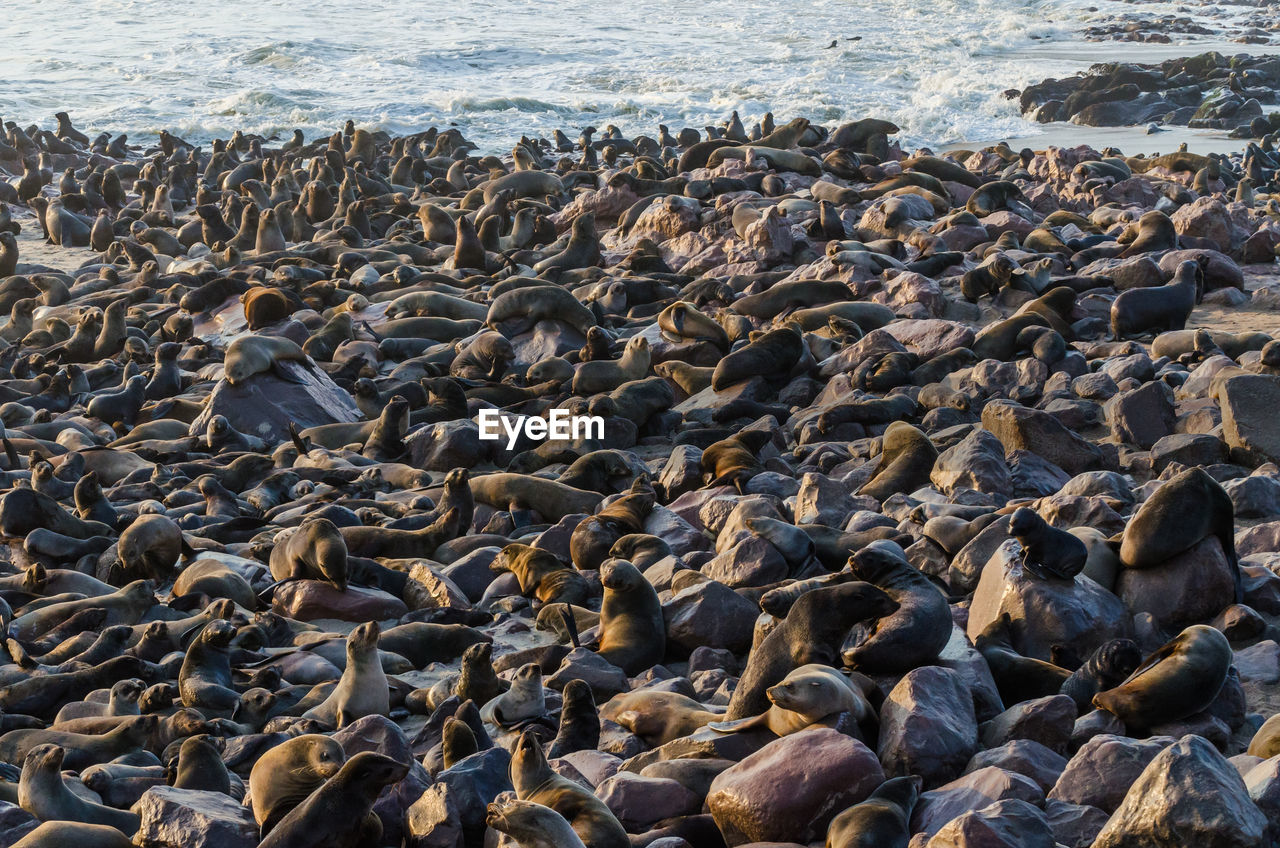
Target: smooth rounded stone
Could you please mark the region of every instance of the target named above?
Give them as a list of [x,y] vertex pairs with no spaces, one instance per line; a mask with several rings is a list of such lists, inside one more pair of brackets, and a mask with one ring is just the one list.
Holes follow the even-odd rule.
[[1011,476],[1005,460],[1005,448],[994,435],[984,430],[975,429],[957,444],[943,451],[938,455],[930,475],[931,482],[943,493],[949,493],[960,488],[967,488],[992,494],[1008,493],[1011,486]]
[[835,527],[843,526],[851,514],[866,505],[853,497],[848,488],[841,483],[824,475],[810,472],[802,476],[794,507],[794,523],[798,525],[817,524]]
[[1240,567],[1242,576],[1245,603],[1254,609],[1269,615],[1280,614],[1280,575],[1264,566],[1242,562]]
[[661,506],[655,506],[646,519],[643,528],[643,532],[663,538],[677,555],[684,556],[695,551],[706,551],[712,549],[712,541],[698,529],[672,510]]
[[473,603],[478,602],[484,595],[486,589],[493,583],[497,576],[488,567],[501,552],[501,548],[494,546],[486,546],[470,552],[440,569],[440,573],[463,591],[469,601]]
[[933,665],[954,670],[969,686],[974,704],[975,716],[978,721],[985,721],[999,714],[1004,708],[999,692],[987,662],[966,637],[963,629],[953,623],[950,638]]
[[1137,569],[1123,568],[1117,578],[1115,592],[1133,613],[1146,612],[1151,614],[1159,625],[1174,633],[1189,625],[1207,620],[1235,601],[1235,580],[1231,563],[1227,559],[1216,536],[1208,536],[1191,548],[1152,568]]
[[39,826],[41,821],[16,804],[0,801],[0,838],[5,846],[10,846],[17,842]]
[[603,751],[588,749],[578,750],[557,759],[568,763],[594,787],[618,772],[623,761],[618,757]]
[[462,848],[465,844],[461,815],[449,784],[437,783],[428,787],[416,801],[406,811],[404,848]]
[[219,792],[183,789],[158,785],[148,790],[132,809],[140,816],[141,824],[136,837],[139,844],[159,848],[252,848],[259,843],[259,829],[249,808]]
[[[713,490],[713,495],[702,500],[698,508],[696,526],[718,536],[734,516],[740,521],[747,517],[764,517],[776,519],[783,519],[776,502],[773,498],[763,495],[754,495],[744,496],[724,490]],[[692,520],[683,509],[676,513],[686,520]]]
[[702,799],[679,782],[670,779],[647,777],[627,772],[619,772],[600,783],[596,790],[596,794],[614,814],[629,832],[640,832],[657,822],[665,819],[695,814],[701,809]]
[[1099,369],[1099,373],[1103,373],[1109,376],[1118,384],[1127,379],[1133,379],[1142,384],[1153,379],[1155,370],[1153,360],[1145,353],[1138,353],[1110,357],[1103,362]]
[[1237,556],[1244,557],[1255,554],[1280,552],[1280,520],[1262,523],[1238,531],[1235,540]]
[[1181,398],[1203,397],[1209,389],[1214,378],[1225,368],[1231,368],[1236,366],[1235,361],[1222,354],[1216,354],[1209,357],[1192,369],[1188,377],[1177,391],[1177,395]]
[[1037,742],[1027,739],[1018,739],[996,747],[992,747],[975,754],[966,767],[963,774],[968,774],[993,766],[1031,778],[1046,794],[1055,784],[1068,763],[1065,757]]
[[589,516],[584,513],[574,513],[564,516],[557,522],[539,534],[533,542],[532,547],[547,551],[566,562],[571,561],[571,544],[572,534],[579,524]]
[[1048,794],[1048,799],[1095,807],[1111,813],[1118,809],[1130,787],[1156,756],[1175,741],[1172,737],[1152,737],[1142,741],[1115,734],[1102,734],[1089,739],[1068,762],[1060,777]]
[[1104,409],[1113,437],[1119,442],[1136,445],[1145,449],[1151,449],[1158,440],[1173,433],[1176,420],[1172,388],[1163,382],[1153,381],[1137,389],[1119,394],[1109,400]]
[[1280,377],[1250,374],[1231,377],[1223,381],[1218,396],[1222,413],[1222,438],[1231,449],[1233,459],[1246,461],[1254,465],[1280,461],[1280,422],[1274,413],[1280,406]]
[[1103,710],[1095,709],[1077,718],[1072,733],[1071,745],[1073,749],[1078,750],[1091,739],[1103,735],[1124,735],[1126,729],[1122,721],[1113,714]]
[[1259,762],[1243,774],[1244,783],[1250,797],[1261,811],[1274,822],[1280,815],[1280,755]]
[[470,755],[437,775],[436,782],[447,784],[454,798],[468,844],[474,844],[473,840],[482,839],[486,829],[485,818],[487,805],[501,792],[513,790],[509,775],[511,756],[505,748],[496,747]]
[[385,716],[371,715],[365,716],[335,732],[332,736],[342,747],[348,758],[363,752],[376,752],[402,762],[413,760],[412,746],[402,728]]
[[792,477],[775,472],[767,471],[753,477],[747,484],[745,489],[748,494],[762,494],[784,499],[797,495],[802,485]]
[[1268,475],[1255,474],[1250,476],[1227,481],[1222,485],[1232,501],[1237,519],[1265,518],[1280,515],[1280,480]]
[[1077,398],[1056,397],[1043,404],[1043,411],[1050,414],[1060,423],[1069,429],[1079,431],[1088,429],[1103,423],[1105,417],[1103,407],[1095,401]]
[[1110,817],[1107,813],[1095,807],[1072,804],[1056,800],[1048,800],[1043,809],[1056,843],[1067,848],[1089,848]]
[[1114,378],[1104,372],[1092,372],[1073,379],[1070,385],[1073,392],[1078,396],[1083,399],[1101,402],[1108,400],[1119,392]]
[[1203,196],[1180,207],[1170,217],[1179,235],[1207,239],[1219,245],[1224,252],[1233,252],[1243,240],[1244,235],[1235,227],[1224,203],[1215,197]]
[[980,531],[953,557],[948,572],[947,581],[953,592],[966,593],[973,591],[978,583],[984,567],[998,549],[1009,539],[1008,528],[1010,520],[1009,516],[1001,516]]
[[1227,457],[1226,447],[1221,439],[1213,435],[1198,433],[1172,433],[1159,438],[1151,447],[1151,455],[1153,470],[1158,474],[1174,461],[1184,465],[1211,465],[1225,461]]
[[895,685],[886,698],[880,710],[880,727],[877,751],[886,773],[891,777],[920,775],[926,787],[938,786],[958,775],[979,747],[978,729],[974,711],[974,700],[964,679],[955,671],[935,666],[924,666],[912,670]]
[[1078,527],[1093,527],[1109,537],[1123,531],[1125,521],[1106,499],[1095,496],[1086,497],[1066,495],[1060,493],[1041,499],[1037,510],[1047,523],[1059,529],[1070,529]]
[[562,356],[570,351],[581,349],[586,340],[582,333],[561,321],[550,319],[544,319],[537,322],[531,330],[510,338],[511,343],[517,362],[533,364],[554,356]]
[[724,584],[714,580],[708,580],[683,589],[663,605],[663,613],[666,624],[668,644],[684,651],[691,652],[704,647],[726,649],[736,654],[744,653],[751,645],[755,622],[759,614],[759,608]]
[[586,648],[575,648],[565,656],[557,670],[546,679],[546,687],[561,691],[571,680],[580,679],[587,683],[591,689],[596,703],[603,703],[615,695],[628,690],[629,686],[627,675],[623,670],[613,665],[598,654]]
[[984,567],[970,609],[966,632],[970,640],[976,640],[986,627],[1006,613],[1012,618],[1011,635],[1014,648],[1024,656],[1049,661],[1052,645],[1065,645],[1085,658],[1108,640],[1130,636],[1130,615],[1120,599],[1083,574],[1075,576],[1071,582],[1039,580],[1024,571],[1016,542],[1009,540],[998,548]]
[[260,438],[271,444],[289,440],[290,424],[301,430],[326,424],[358,422],[364,418],[351,396],[339,386],[321,369],[286,360],[277,363],[275,367],[289,376],[285,380],[273,370],[257,373],[233,385],[222,379],[213,389],[204,408],[191,424],[191,432],[203,433],[213,418],[222,414],[236,431]]
[[1054,848],[1054,837],[1043,812],[1030,803],[1017,799],[1000,801],[982,809],[969,812],[947,824],[926,843],[926,848]]
[[883,329],[899,341],[911,352],[916,354],[922,362],[955,349],[970,347],[974,340],[974,333],[971,328],[960,322],[934,318],[898,320],[889,323]]
[[1198,736],[1186,736],[1159,753],[1131,786],[1124,799],[1094,843],[1095,848],[1185,848],[1189,845],[1235,848],[1260,845],[1268,828],[1268,819],[1253,802],[1241,776],[1210,743]]
[[1023,775],[994,766],[990,766],[962,776],[936,789],[922,793],[910,819],[913,833],[936,834],[956,818],[1003,800],[1017,800],[1040,806],[1045,802],[1045,795],[1035,781]]
[[1013,450],[1006,456],[1010,471],[1014,497],[1045,497],[1058,491],[1071,478],[1063,470],[1037,454],[1022,450]]
[[762,537],[748,536],[713,558],[700,568],[703,574],[732,588],[757,587],[781,581],[789,575],[789,567],[785,559],[772,544]]
[[987,403],[982,412],[983,426],[997,438],[1006,450],[1022,449],[1037,453],[1072,475],[1098,469],[1102,463],[1102,454],[1096,446],[1068,429],[1051,414],[1009,401],[998,400]]
[[1031,740],[1059,753],[1067,750],[1076,717],[1075,702],[1067,695],[1055,695],[1022,702],[1013,706],[993,719],[981,725],[979,729],[980,738],[984,747],[992,748],[1014,740]]
[[674,780],[696,795],[700,805],[707,795],[716,776],[734,764],[730,761],[719,759],[685,759],[659,761],[643,768],[640,772],[642,776]]
[[715,777],[705,803],[729,845],[741,845],[753,842],[821,838],[832,818],[844,809],[865,799],[886,777],[872,750],[856,740],[830,728],[813,727],[771,742]]
[[409,450],[409,461],[413,466],[424,470],[446,472],[458,467],[472,468],[490,454],[489,446],[480,440],[478,424],[469,420],[456,420],[431,424],[412,433],[404,440]]
[[345,592],[324,581],[304,579],[283,584],[276,589],[272,601],[273,608],[282,615],[299,620],[332,619],[355,622],[396,620],[409,611],[404,601],[382,590],[349,584]]
[[1105,276],[1113,280],[1116,290],[1164,285],[1165,277],[1155,261],[1146,255],[1129,258],[1104,258],[1093,261],[1079,271],[1081,276]]
[[1234,652],[1233,665],[1236,669],[1242,682],[1254,682],[1265,685],[1280,683],[1280,644],[1270,638]]
[[1230,726],[1222,719],[1206,711],[1181,720],[1155,725],[1149,731],[1162,736],[1178,738],[1188,735],[1194,735],[1204,739],[1220,751],[1226,751],[1231,741],[1232,735]]

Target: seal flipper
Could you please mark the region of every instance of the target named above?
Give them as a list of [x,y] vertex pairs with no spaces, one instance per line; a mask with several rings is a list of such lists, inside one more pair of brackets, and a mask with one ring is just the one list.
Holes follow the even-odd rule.
[[767,727],[767,713],[740,719],[707,723],[707,727],[718,733],[732,733],[762,727]]
[[8,438],[6,436],[3,440],[3,445],[9,468],[8,470],[21,470],[20,460],[16,450]]
[[570,605],[566,603],[561,605],[560,614],[568,632],[571,643],[575,649],[582,647],[580,640],[577,624]]
[[375,342],[381,344],[385,339],[373,330],[368,321],[362,321],[361,324],[362,328],[372,337]]

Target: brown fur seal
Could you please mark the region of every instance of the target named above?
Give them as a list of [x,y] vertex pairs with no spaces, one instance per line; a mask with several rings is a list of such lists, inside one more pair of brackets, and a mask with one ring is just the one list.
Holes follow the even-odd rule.
[[1120,561],[1127,568],[1145,568],[1154,567],[1189,549],[1211,534],[1217,538],[1236,576],[1238,603],[1242,593],[1234,540],[1234,505],[1222,486],[1201,468],[1190,468],[1162,485],[1138,509],[1125,527],[1119,550]]
[[470,485],[474,500],[505,511],[514,504],[524,508],[533,508],[548,521],[557,521],[567,515],[578,513],[594,513],[604,497],[598,493],[585,491],[549,479],[514,473],[497,473],[470,477]]
[[1179,263],[1171,281],[1167,285],[1129,289],[1120,293],[1112,304],[1110,315],[1113,336],[1118,341],[1136,335],[1182,330],[1203,293],[1204,277],[1199,263],[1190,260]]
[[832,667],[818,664],[808,664],[792,670],[782,681],[766,690],[771,707],[759,716],[738,721],[714,722],[709,725],[712,729],[723,732],[734,732],[756,727],[764,727],[777,736],[786,736],[827,719],[848,713],[857,724],[874,712],[862,691],[853,684],[848,677]]
[[483,719],[504,728],[513,726],[526,719],[538,717],[545,714],[545,693],[543,688],[541,669],[536,663],[527,663],[518,669],[511,682],[510,688],[487,703],[480,709],[480,714]]
[[259,848],[301,848],[316,844],[318,839],[328,848],[360,848],[381,843],[382,827],[378,816],[371,812],[374,802],[383,789],[402,780],[410,768],[384,755],[371,752],[360,752],[345,762],[337,773],[286,815],[259,844]]
[[350,555],[366,558],[399,558],[430,557],[441,544],[456,537],[460,530],[458,508],[451,508],[430,525],[418,530],[401,530],[384,527],[353,526],[338,528]]
[[678,738],[687,736],[712,722],[722,720],[725,716],[718,708],[707,706],[683,694],[650,689],[639,689],[613,697],[600,710],[601,717],[614,722],[629,730],[651,747],[657,747]]
[[596,326],[596,319],[591,310],[579,301],[566,289],[550,285],[538,285],[513,289],[502,293],[491,302],[484,324],[510,337],[526,331],[542,320],[555,320],[566,324],[576,329],[585,336],[591,327]]
[[842,657],[847,666],[869,672],[902,672],[934,662],[950,638],[953,626],[948,600],[924,574],[900,556],[886,543],[872,543],[851,556],[849,565],[854,576],[881,589],[898,605],[896,610],[872,623],[854,628],[855,644],[843,651]]
[[520,800],[533,802],[551,808],[563,816],[588,848],[630,848],[630,841],[624,828],[608,807],[593,794],[579,784],[555,773],[548,764],[537,736],[530,730],[522,735],[513,752],[510,769],[511,779]]
[[857,493],[882,501],[897,493],[907,494],[928,483],[938,452],[930,439],[922,431],[903,421],[895,421],[888,426],[883,435],[880,459],[870,480]]
[[580,606],[585,604],[591,595],[590,587],[583,575],[576,570],[565,565],[550,552],[524,544],[512,544],[504,547],[501,552],[490,564],[490,570],[497,572],[509,572],[515,574],[520,584],[521,594],[534,600],[535,608],[552,603],[566,603]]
[[129,837],[139,829],[140,818],[137,814],[90,802],[69,790],[63,780],[62,772],[64,749],[56,744],[39,744],[25,754],[18,789],[18,803],[23,809],[42,820],[65,820],[112,827]]
[[712,387],[715,391],[720,391],[736,383],[755,377],[763,377],[770,381],[778,381],[788,376],[805,354],[804,340],[800,332],[788,325],[765,333],[745,346],[731,352],[718,363],[713,374]]
[[648,374],[650,365],[650,354],[649,343],[645,337],[637,335],[631,338],[626,344],[622,357],[618,360],[599,360],[584,362],[577,367],[572,384],[573,394],[588,395],[611,391],[626,382],[642,379]]
[[828,826],[825,848],[907,848],[911,837],[910,819],[919,795],[920,781],[916,776],[893,778],[884,782],[865,800],[839,813]]
[[224,370],[227,381],[233,385],[238,385],[254,375],[272,370],[284,378],[293,381],[292,377],[283,375],[277,366],[280,361],[295,361],[309,365],[310,359],[296,343],[286,338],[275,336],[246,335],[237,338],[228,345],[224,359]]
[[348,637],[346,647],[347,663],[338,685],[322,703],[304,713],[304,718],[315,718],[339,729],[360,718],[370,715],[387,716],[390,712],[388,683],[378,651],[378,639],[382,631],[377,622],[365,622],[354,629]]
[[330,519],[307,519],[294,530],[284,530],[283,539],[277,538],[270,557],[271,576],[277,580],[287,580],[297,578],[312,580],[327,580],[343,591],[347,590],[347,579],[351,572],[347,563],[347,544]]
[[66,848],[71,845],[77,848],[136,848],[130,837],[123,835],[119,829],[108,826],[69,821],[48,821],[41,824],[21,839],[12,844],[12,848]]
[[1152,654],[1124,682],[1112,689],[1097,693],[1092,704],[1120,718],[1130,730],[1139,731],[1187,717],[1207,708],[1217,696],[1228,676],[1233,659],[1233,653],[1227,638],[1218,630],[1207,625],[1193,625]]
[[286,815],[339,770],[346,759],[342,746],[330,737],[317,734],[307,734],[292,738],[270,749],[255,762],[250,774],[248,788],[254,815],[264,837]]
[[555,810],[541,804],[500,796],[488,805],[485,821],[487,826],[515,840],[521,848],[587,848],[564,817]]
[[698,310],[695,305],[686,301],[676,301],[665,308],[658,316],[658,324],[661,331],[666,335],[676,341],[707,341],[723,352],[728,352],[730,345],[729,339],[723,328],[713,319]]
[[665,652],[666,631],[661,604],[654,588],[632,564],[623,560],[611,559],[602,564],[600,571],[604,594],[600,617],[598,654],[632,677],[661,662]]
[[746,667],[731,698],[726,718],[732,720],[758,715],[768,710],[767,688],[781,681],[794,668],[808,664],[834,665],[839,655],[840,647],[850,628],[859,621],[880,618],[897,610],[897,605],[885,592],[867,583],[856,581],[806,592],[792,605],[785,618],[750,651]]

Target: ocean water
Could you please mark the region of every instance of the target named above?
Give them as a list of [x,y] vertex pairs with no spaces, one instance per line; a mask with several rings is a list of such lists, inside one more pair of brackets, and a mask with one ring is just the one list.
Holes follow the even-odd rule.
[[[24,0],[0,19],[0,118],[49,125],[54,112],[66,109],[82,130],[128,132],[138,141],[164,128],[195,141],[226,135],[236,129],[283,136],[297,126],[311,135],[331,132],[349,118],[363,126],[403,131],[453,123],[486,151],[509,145],[522,134],[616,124],[629,134],[719,122],[736,108],[747,125],[770,109],[781,122],[799,114],[827,124],[869,116],[894,120],[907,143],[936,145],[1034,135],[1038,127],[1022,119],[1003,91],[1082,69],[1098,59],[1099,47],[1078,45],[1084,27],[1136,9],[1153,14],[1186,9],[1178,4],[1074,0],[595,0],[498,0],[431,5],[420,0],[327,0],[235,0],[182,4],[154,0]],[[1111,43],[1104,51],[1108,57],[1141,59],[1145,47]]]

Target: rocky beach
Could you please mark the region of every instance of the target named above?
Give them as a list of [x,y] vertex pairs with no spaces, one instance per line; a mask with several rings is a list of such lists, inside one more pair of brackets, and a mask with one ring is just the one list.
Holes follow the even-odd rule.
[[[668,118],[530,124],[379,120],[202,130],[82,119],[79,109],[6,113],[0,157],[0,581],[0,848],[814,848],[1263,848],[1280,844],[1280,79],[1274,3],[1247,5],[1112,4],[1081,19],[1079,39],[1152,53],[1006,81],[1008,141],[920,135],[955,118],[907,123],[890,110],[729,110],[699,126]],[[1181,51],[1183,39],[1211,36],[1214,49]],[[856,52],[852,27],[832,49]]]

